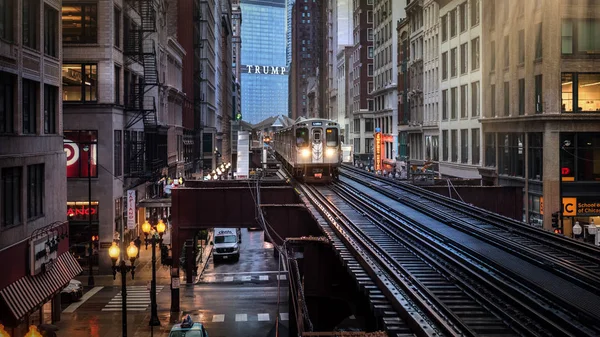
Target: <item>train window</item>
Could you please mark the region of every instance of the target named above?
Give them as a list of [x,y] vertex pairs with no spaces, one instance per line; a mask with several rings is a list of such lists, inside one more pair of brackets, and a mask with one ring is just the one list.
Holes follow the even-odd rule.
[[297,147],[308,147],[309,143],[309,139],[308,130],[307,128],[297,128],[296,131],[296,143]]
[[334,147],[338,145],[338,129],[332,128],[327,128],[326,133],[326,145],[330,147]]

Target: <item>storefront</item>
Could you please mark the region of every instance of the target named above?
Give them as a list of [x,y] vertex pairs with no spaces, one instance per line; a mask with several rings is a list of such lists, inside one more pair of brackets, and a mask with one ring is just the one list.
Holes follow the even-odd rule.
[[82,269],[72,255],[68,253],[69,244],[68,235],[68,225],[64,223],[56,223],[34,231],[28,239],[0,251],[0,269],[6,272],[0,280],[0,324],[3,324],[11,336],[23,336],[28,330],[29,325],[36,325],[55,322],[60,320],[60,291],[67,286],[72,278],[81,273]]
[[90,254],[92,255],[91,261],[93,266],[98,266],[98,257],[99,217],[99,205],[98,201],[92,201],[91,204],[87,201],[69,201],[67,204],[67,216],[69,225],[70,241],[70,245],[69,250],[81,266],[89,266]]

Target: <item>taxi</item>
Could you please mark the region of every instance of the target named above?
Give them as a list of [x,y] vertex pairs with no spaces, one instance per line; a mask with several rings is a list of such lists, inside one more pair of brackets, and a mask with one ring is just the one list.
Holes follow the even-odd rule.
[[169,337],[208,337],[208,334],[204,327],[201,323],[192,321],[191,316],[187,315],[180,324],[175,324],[172,328],[169,334]]

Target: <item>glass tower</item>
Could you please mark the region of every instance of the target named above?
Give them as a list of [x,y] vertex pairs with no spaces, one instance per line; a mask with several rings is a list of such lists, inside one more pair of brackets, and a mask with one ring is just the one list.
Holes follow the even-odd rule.
[[241,56],[241,80],[242,120],[255,124],[275,115],[288,115],[288,69],[286,65],[286,15],[285,0],[241,0],[242,21],[241,32],[242,43]]

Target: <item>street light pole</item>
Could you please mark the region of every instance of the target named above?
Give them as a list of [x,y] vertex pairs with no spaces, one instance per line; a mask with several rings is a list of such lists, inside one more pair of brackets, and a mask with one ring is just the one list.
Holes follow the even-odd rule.
[[[162,236],[166,228],[166,227],[162,219],[160,219],[155,227],[156,229],[152,228],[147,219],[142,226],[142,230],[145,235],[146,250],[148,247],[148,243],[151,243],[152,251],[152,275],[150,295],[151,295],[151,317],[149,322],[149,326],[160,326],[160,321],[157,314],[156,287],[156,254],[155,250],[157,241],[159,243],[159,247],[162,243]],[[155,235],[157,231],[159,235],[159,239],[157,240]],[[152,235],[150,239],[148,239],[148,234]]]
[[127,266],[124,259],[122,259],[117,267],[116,262],[120,253],[120,249],[114,241],[109,249],[109,256],[111,257],[113,265],[112,267],[113,275],[113,279],[116,279],[116,274],[118,271],[121,275],[121,288],[122,310],[122,337],[127,337],[127,316],[126,287],[126,276],[127,272],[131,272],[132,276],[132,279],[134,279],[135,272],[135,268],[134,263],[139,250],[137,248],[132,241],[127,249],[127,254],[131,263],[131,266]]
[[93,273],[92,259],[93,251],[93,242],[92,219],[92,208],[91,201],[92,197],[91,181],[91,158],[92,154],[91,145],[86,144],[84,147],[84,151],[88,153],[87,160],[88,190],[88,223],[90,244],[88,253],[89,253],[88,261],[89,267],[88,286],[94,286],[95,283]]

